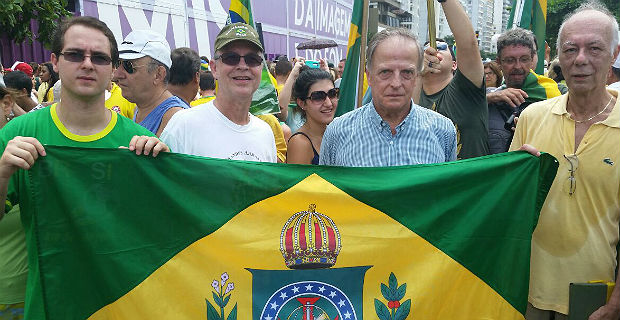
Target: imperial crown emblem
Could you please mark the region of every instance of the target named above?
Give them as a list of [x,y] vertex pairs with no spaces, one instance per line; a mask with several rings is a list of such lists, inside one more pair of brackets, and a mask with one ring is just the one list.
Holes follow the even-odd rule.
[[311,269],[328,268],[334,265],[341,248],[341,238],[338,230],[332,219],[325,215],[315,211],[317,205],[311,204],[308,211],[304,211],[298,212],[288,219],[282,230],[280,238],[280,249],[285,261],[287,267],[293,269]]

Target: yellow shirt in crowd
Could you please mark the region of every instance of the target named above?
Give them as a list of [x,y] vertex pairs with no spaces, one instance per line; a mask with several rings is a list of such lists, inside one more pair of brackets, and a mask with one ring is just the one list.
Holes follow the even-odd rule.
[[133,119],[136,106],[136,104],[132,103],[126,99],[122,95],[122,90],[117,84],[113,83],[111,91],[110,90],[111,95],[105,102],[105,106],[109,109],[114,111],[130,119]]
[[216,98],[214,97],[216,96],[205,96],[190,102],[190,106],[193,107],[202,104],[206,103]]
[[262,120],[266,122],[271,128],[273,132],[275,140],[277,152],[277,157],[283,164],[286,160],[287,146],[284,137],[283,131],[279,121],[274,115],[270,114],[264,115],[258,115],[257,117]]

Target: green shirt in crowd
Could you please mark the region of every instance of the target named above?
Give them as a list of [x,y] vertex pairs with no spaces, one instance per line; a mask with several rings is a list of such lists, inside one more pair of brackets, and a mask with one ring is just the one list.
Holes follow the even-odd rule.
[[433,110],[451,119],[457,130],[457,159],[464,159],[482,156],[489,154],[488,137],[488,110],[485,86],[478,87],[473,83],[458,70],[452,80],[445,88],[434,94],[428,95],[422,90],[420,98],[419,105]]

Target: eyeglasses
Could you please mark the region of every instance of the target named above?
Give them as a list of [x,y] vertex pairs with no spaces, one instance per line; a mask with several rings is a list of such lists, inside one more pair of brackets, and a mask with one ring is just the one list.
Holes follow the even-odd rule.
[[311,93],[310,92],[310,96],[306,98],[316,103],[323,102],[328,96],[330,99],[334,99],[339,97],[339,88],[332,88],[326,92],[324,91],[315,91]]
[[128,74],[132,74],[136,72],[137,70],[137,68],[143,67],[148,65],[148,63],[143,65],[134,65],[132,61],[128,60],[122,60],[121,59],[120,64],[123,68]]
[[570,174],[567,180],[565,181],[563,186],[564,192],[566,192],[571,196],[575,193],[576,189],[576,180],[575,173],[578,168],[578,164],[579,164],[578,158],[576,154],[571,154],[573,155],[563,155],[564,158],[569,162],[570,168],[568,169]]
[[532,62],[532,57],[530,56],[523,56],[518,59],[517,59],[513,57],[502,58],[500,61],[504,64],[507,65],[513,65],[518,61],[522,64],[527,64]]
[[[442,51],[447,50],[448,48],[448,44],[444,42],[437,42],[436,44],[437,50]],[[426,44],[424,47],[424,49],[430,47],[430,44]]]
[[221,59],[223,63],[230,66],[234,66],[238,65],[242,57],[244,59],[245,63],[248,67],[256,67],[262,64],[263,58],[258,54],[254,53],[250,53],[246,55],[242,56],[234,52],[226,52],[219,55],[214,56],[214,60]]
[[99,65],[108,65],[112,62],[112,58],[106,54],[100,53],[94,53],[90,55],[85,55],[83,51],[66,51],[61,53],[58,55],[62,55],[66,61],[77,63],[80,63],[84,61],[86,57],[89,57],[92,64]]

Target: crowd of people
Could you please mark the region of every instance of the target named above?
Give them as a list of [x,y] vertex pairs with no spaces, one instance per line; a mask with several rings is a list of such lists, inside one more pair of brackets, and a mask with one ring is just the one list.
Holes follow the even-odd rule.
[[[86,147],[125,147],[139,155],[157,156],[162,151],[225,159],[315,165],[374,167],[448,162],[520,149],[539,156],[539,150],[554,155],[560,166],[533,234],[529,302],[525,319],[567,319],[569,283],[594,280],[615,281],[618,255],[616,249],[620,235],[620,104],[617,99],[620,86],[619,24],[606,8],[595,1],[586,3],[564,19],[557,38],[558,57],[550,61],[547,75],[536,73],[538,43],[531,31],[518,28],[506,31],[497,39],[497,60],[483,63],[471,22],[458,0],[440,1],[459,51],[442,39],[424,45],[407,29],[388,28],[374,35],[368,43],[366,69],[369,88],[363,105],[335,119],[346,59],[332,63],[280,56],[274,61],[264,61],[265,49],[253,27],[243,23],[227,24],[216,37],[212,60],[188,48],[171,49],[164,36],[153,31],[135,30],[118,40],[104,23],[92,17],[75,17],[62,22],[53,39],[51,61],[41,64],[17,62],[0,77],[0,99],[3,115],[0,119],[0,195],[7,199],[0,206],[0,319],[20,319],[29,315],[29,305],[41,303],[40,297],[25,297],[26,287],[39,285],[33,279],[27,280],[28,263],[25,237],[29,237],[32,209],[23,196],[25,173],[40,156],[45,156],[45,144]],[[279,114],[251,115],[252,97],[258,88],[265,62],[277,84]],[[590,319],[620,319],[620,289],[614,288],[608,303],[591,315]],[[30,254],[36,253],[36,248],[28,248]]]

